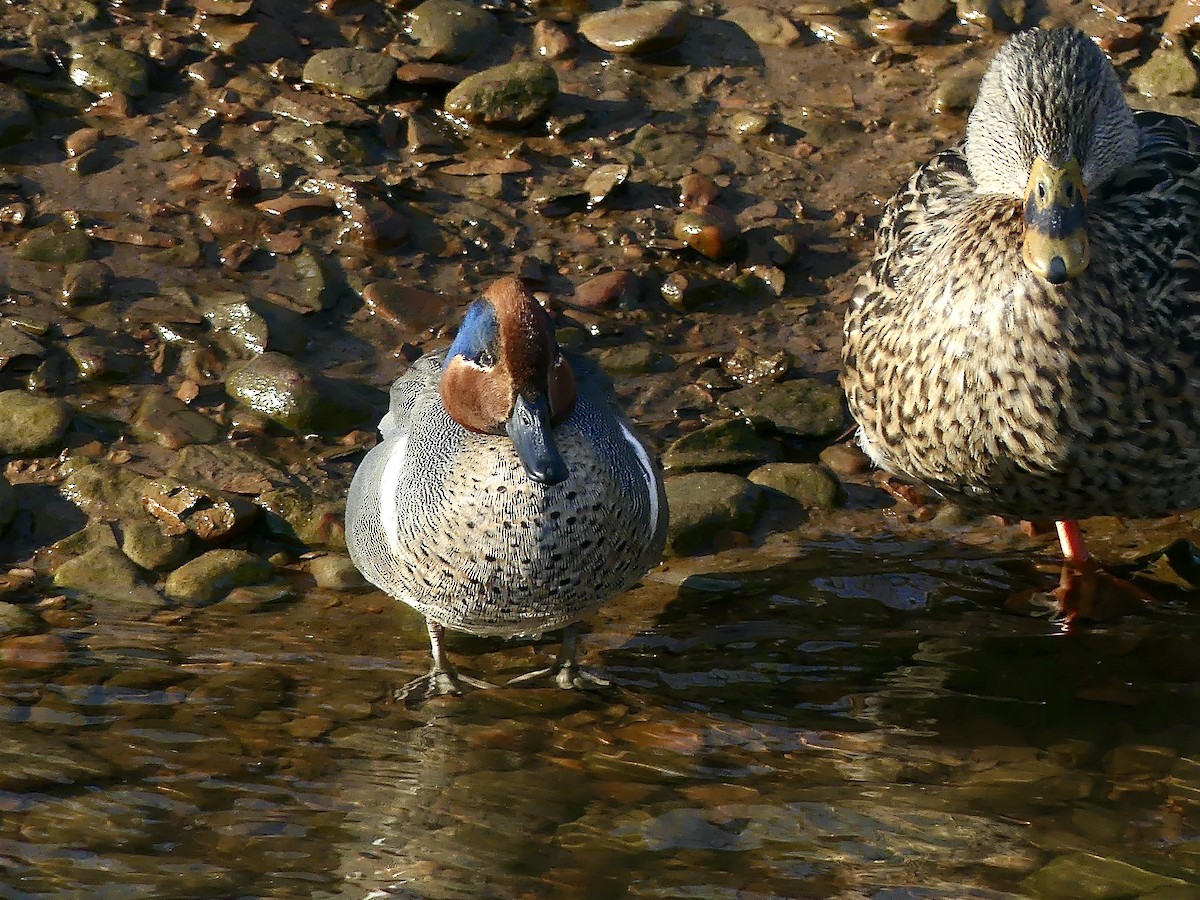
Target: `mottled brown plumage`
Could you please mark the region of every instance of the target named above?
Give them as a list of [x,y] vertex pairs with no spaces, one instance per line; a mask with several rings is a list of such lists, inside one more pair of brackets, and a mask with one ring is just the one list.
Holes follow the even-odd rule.
[[[981,511],[1025,518],[1070,520],[1098,514],[1148,515],[1200,506],[1200,127],[1176,116],[1128,111],[1114,69],[1088,39],[1070,28],[1020,34],[1001,50],[984,79],[965,144],[940,153],[919,169],[890,202],[879,227],[874,263],[858,284],[846,321],[843,384],[865,449],[882,468],[928,485],[946,497]],[[1055,285],[1023,260],[1035,158],[1060,166],[1076,160],[1086,203],[1086,256],[1081,273]]]

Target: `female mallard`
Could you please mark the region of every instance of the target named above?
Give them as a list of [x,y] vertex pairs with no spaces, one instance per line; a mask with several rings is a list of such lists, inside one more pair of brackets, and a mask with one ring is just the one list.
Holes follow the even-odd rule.
[[424,696],[461,692],[462,684],[489,686],[457,672],[442,649],[445,627],[481,635],[527,636],[564,628],[564,650],[554,666],[516,680],[548,675],[566,689],[607,683],[577,669],[575,623],[635,582],[659,561],[665,541],[668,511],[662,480],[649,452],[633,434],[604,375],[581,359],[570,360],[560,353],[549,317],[516,278],[499,279],[470,307],[449,350],[424,356],[392,387],[390,410],[379,425],[384,439],[369,452],[354,475],[347,500],[346,535],[351,559],[370,582],[419,611],[426,618],[433,659],[432,671],[407,686]]
[[866,451],[883,468],[924,483],[953,501],[988,512],[1029,519],[1055,519],[1068,562],[1087,559],[1075,520],[1098,514],[1150,515],[1200,507],[1200,127],[1180,117],[1129,110],[1114,68],[1084,33],[1056,27],[1016,35],[1000,49],[983,78],[963,145],[940,153],[918,171],[891,201],[880,224],[874,261],[853,295],[845,326],[844,387]]

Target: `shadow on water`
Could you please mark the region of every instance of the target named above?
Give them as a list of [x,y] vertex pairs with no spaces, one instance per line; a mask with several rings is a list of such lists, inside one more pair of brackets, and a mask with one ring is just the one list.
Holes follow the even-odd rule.
[[[882,541],[806,548],[802,560],[759,571],[722,557],[676,562],[602,613],[586,646],[616,685],[600,696],[511,687],[435,701],[411,711],[391,701],[391,690],[426,664],[418,620],[377,593],[352,596],[305,589],[288,605],[239,608],[230,601],[157,625],[120,619],[97,607],[55,632],[72,650],[65,664],[46,671],[0,668],[0,896],[11,897],[825,897],[1071,897],[1082,879],[1112,889],[1094,896],[1196,896],[1200,733],[1194,719],[1200,670],[1195,609],[1182,605],[1069,635],[1048,621],[1003,613],[1003,599],[1032,577],[1020,560],[909,543]],[[466,641],[451,645],[466,667],[496,682],[536,664],[553,646]]]

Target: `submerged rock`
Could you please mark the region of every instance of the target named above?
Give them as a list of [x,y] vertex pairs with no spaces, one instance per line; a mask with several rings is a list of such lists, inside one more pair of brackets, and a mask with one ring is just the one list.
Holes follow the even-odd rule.
[[233,588],[265,582],[274,576],[274,568],[269,562],[247,551],[222,549],[210,551],[175,570],[168,576],[164,589],[165,594],[170,598],[186,605],[207,605],[221,599]]
[[753,426],[744,419],[731,419],[717,422],[686,435],[675,441],[663,455],[663,466],[678,473],[702,469],[713,469],[755,466],[780,459],[783,451],[777,442],[759,434]]
[[151,587],[144,582],[138,569],[128,557],[115,547],[96,546],[79,556],[62,563],[55,572],[54,583],[56,587],[83,594],[142,611],[157,609],[165,605],[161,596]]
[[584,16],[579,22],[579,31],[589,42],[606,51],[619,54],[646,54],[668,49],[682,41],[686,33],[688,18],[686,6],[676,0],[651,0],[638,6],[627,6]]
[[31,634],[38,631],[42,624],[41,619],[31,611],[22,606],[7,602],[0,602],[0,637],[7,637],[13,635]]
[[490,68],[466,78],[447,93],[444,105],[446,113],[470,122],[502,127],[518,127],[527,125],[546,112],[558,92],[558,79],[553,69],[544,62],[516,62]]
[[459,62],[490,46],[499,35],[499,24],[491,13],[472,4],[458,0],[427,0],[410,11],[409,35],[429,54],[428,59],[450,62]]
[[1023,891],[1045,900],[1102,900],[1132,897],[1166,897],[1183,897],[1193,892],[1195,887],[1182,880],[1162,875],[1142,869],[1125,862],[1088,853],[1070,853],[1056,858],[1026,879],[1021,886]]
[[15,251],[18,257],[30,261],[65,265],[84,261],[92,254],[92,240],[84,231],[77,229],[62,230],[52,226],[47,226],[30,233],[18,243]]
[[737,414],[768,421],[778,430],[787,435],[818,438],[834,436],[845,430],[847,422],[843,407],[843,395],[839,388],[814,379],[799,379],[775,384],[748,386],[725,394],[720,400],[720,406]]
[[668,540],[668,549],[675,554],[690,554],[702,549],[720,531],[744,531],[753,527],[764,505],[764,497],[759,487],[743,477],[724,473],[703,472],[670,477],[665,480],[666,492],[671,513]]
[[50,452],[59,447],[73,416],[72,408],[61,399],[39,396],[20,390],[0,391],[0,455],[30,456]]
[[334,93],[346,95],[364,101],[377,100],[385,94],[396,72],[397,65],[395,60],[381,53],[346,48],[317,51],[304,66],[303,77],[305,81]]

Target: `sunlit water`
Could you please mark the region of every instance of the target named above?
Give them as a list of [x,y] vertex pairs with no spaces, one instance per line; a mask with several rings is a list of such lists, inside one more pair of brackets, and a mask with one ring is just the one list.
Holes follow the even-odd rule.
[[[1052,621],[1004,613],[1004,598],[1039,579],[1021,560],[883,542],[792,548],[795,561],[762,571],[763,556],[726,556],[672,564],[602,613],[585,645],[587,662],[604,670],[615,686],[597,698],[542,688],[509,688],[430,702],[411,710],[391,701],[392,690],[426,665],[419,621],[380,594],[342,595],[307,590],[293,601],[252,612],[228,601],[169,625],[122,621],[94,608],[81,626],[57,632],[73,646],[69,664],[49,673],[0,668],[0,897],[567,897],[742,898],[801,897],[1200,896],[1200,729],[1196,725],[1200,615],[1178,599],[1153,612],[1068,634]],[[467,670],[497,682],[536,666],[555,648],[460,639],[450,647]]]

